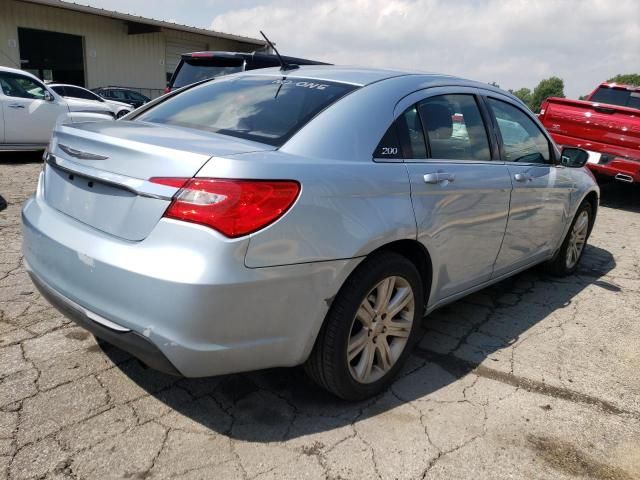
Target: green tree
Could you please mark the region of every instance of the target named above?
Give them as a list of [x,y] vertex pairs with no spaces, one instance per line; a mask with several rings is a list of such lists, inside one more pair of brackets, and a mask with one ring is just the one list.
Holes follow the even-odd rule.
[[500,86],[497,82],[493,81],[488,83],[490,84],[489,85],[493,86],[497,88],[500,88]]
[[522,101],[531,109],[532,107],[532,93],[530,89],[524,87],[517,90],[511,92],[511,93]]
[[640,86],[640,74],[619,74],[606,81],[608,82],[612,82],[624,84],[629,85]]
[[531,108],[533,112],[538,112],[542,103],[546,99],[550,97],[557,97],[564,98],[564,84],[563,80],[557,77],[550,77],[550,78],[542,80],[535,88],[532,94]]

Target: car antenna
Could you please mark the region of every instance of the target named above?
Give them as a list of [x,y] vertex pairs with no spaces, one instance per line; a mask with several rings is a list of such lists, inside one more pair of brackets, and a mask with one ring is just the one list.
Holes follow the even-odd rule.
[[281,56],[278,51],[273,44],[261,30],[260,32],[261,34],[264,38],[268,44],[273,50],[276,54],[278,58],[281,65],[280,71],[281,70],[282,71],[293,70],[299,68],[299,65],[287,63]]

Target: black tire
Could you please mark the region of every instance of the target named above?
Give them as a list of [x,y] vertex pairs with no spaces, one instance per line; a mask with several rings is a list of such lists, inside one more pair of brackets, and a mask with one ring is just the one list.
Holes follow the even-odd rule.
[[[556,254],[553,259],[544,264],[544,268],[546,272],[559,277],[567,276],[575,272],[585,251],[593,223],[593,210],[591,205],[588,201],[584,201],[580,206],[577,211],[560,249]],[[580,215],[586,211],[588,216],[588,230],[584,246],[581,251],[576,262],[571,267],[567,266],[567,257],[569,253],[569,246],[572,233],[575,224]]]
[[116,114],[116,119],[119,119],[123,117],[129,113],[131,113],[125,110],[122,110]]
[[[323,388],[343,399],[355,401],[371,397],[385,390],[391,383],[412,349],[417,338],[424,310],[424,289],[420,275],[414,264],[405,257],[397,253],[389,252],[375,255],[364,261],[350,276],[337,295],[332,304],[317,338],[312,352],[305,365],[305,369],[310,377]],[[351,373],[347,359],[347,346],[352,329],[353,322],[360,304],[375,286],[391,275],[400,277],[408,283],[414,296],[414,312],[412,326],[404,349],[390,369],[379,379],[371,383],[361,383],[355,380]]]

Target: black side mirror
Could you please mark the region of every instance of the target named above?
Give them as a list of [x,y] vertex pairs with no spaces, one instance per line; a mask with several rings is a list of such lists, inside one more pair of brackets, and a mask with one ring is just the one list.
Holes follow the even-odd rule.
[[560,162],[562,166],[573,168],[581,168],[586,164],[589,157],[589,153],[583,149],[566,147],[562,150]]

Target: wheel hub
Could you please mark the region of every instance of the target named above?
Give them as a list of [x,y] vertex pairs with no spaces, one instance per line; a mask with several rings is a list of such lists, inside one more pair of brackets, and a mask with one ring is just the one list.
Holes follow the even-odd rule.
[[412,328],[415,305],[415,301],[412,290],[409,284],[404,278],[395,276],[386,278],[375,286],[363,300],[353,321],[347,351],[350,372],[354,379],[361,383],[372,383],[379,379],[392,368],[404,350]]

